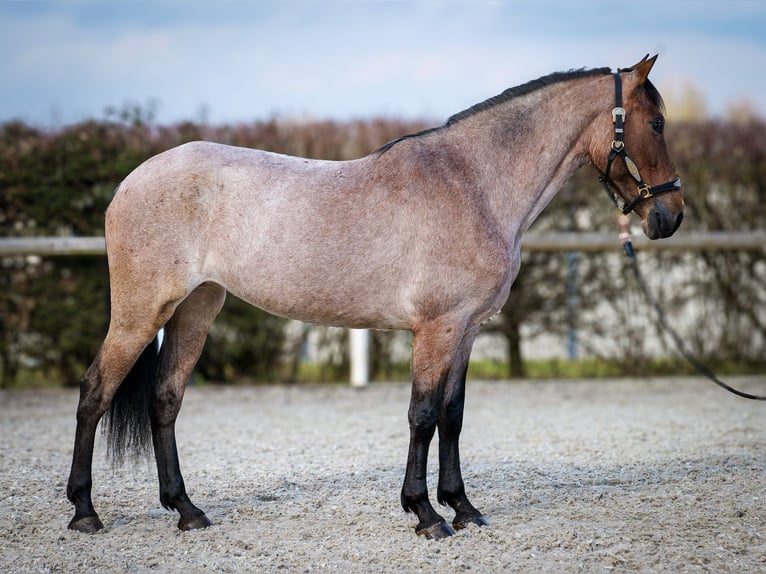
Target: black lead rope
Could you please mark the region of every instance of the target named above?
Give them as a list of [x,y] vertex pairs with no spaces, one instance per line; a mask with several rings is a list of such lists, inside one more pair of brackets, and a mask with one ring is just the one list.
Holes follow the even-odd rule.
[[709,379],[720,387],[736,395],[746,399],[761,401],[766,401],[766,396],[750,394],[732,387],[720,379],[693,354],[689,350],[680,336],[669,323],[663,308],[651,291],[644,277],[640,271],[628,228],[628,218],[623,215],[620,219],[620,239],[640,288],[647,300],[654,309],[661,327],[671,337],[682,356],[702,375]]

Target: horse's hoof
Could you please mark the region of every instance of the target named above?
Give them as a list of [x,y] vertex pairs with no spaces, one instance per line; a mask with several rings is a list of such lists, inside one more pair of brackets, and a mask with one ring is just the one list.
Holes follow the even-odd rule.
[[433,525],[416,530],[416,534],[430,540],[440,540],[451,536],[455,534],[455,531],[443,520]]
[[97,515],[91,515],[78,518],[76,515],[71,521],[68,526],[69,529],[85,533],[93,533],[105,528]]
[[204,513],[198,515],[194,515],[188,518],[181,517],[177,525],[180,530],[185,531],[206,528],[212,525],[211,521],[207,517]]
[[455,530],[460,530],[465,528],[472,524],[479,526],[489,526],[489,524],[483,516],[479,514],[479,515],[472,516],[459,519],[456,517],[452,524]]

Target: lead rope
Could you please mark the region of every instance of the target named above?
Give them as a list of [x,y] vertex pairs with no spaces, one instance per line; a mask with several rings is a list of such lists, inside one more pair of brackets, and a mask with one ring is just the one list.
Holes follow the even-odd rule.
[[621,214],[619,218],[620,233],[619,237],[625,252],[640,288],[647,300],[653,308],[657,316],[658,321],[663,330],[670,336],[681,355],[701,374],[722,388],[734,394],[746,399],[762,401],[766,401],[766,396],[750,394],[732,387],[720,379],[693,354],[689,350],[680,336],[669,323],[663,308],[653,294],[640,270],[635,252],[633,247],[629,230],[629,219],[627,215]]

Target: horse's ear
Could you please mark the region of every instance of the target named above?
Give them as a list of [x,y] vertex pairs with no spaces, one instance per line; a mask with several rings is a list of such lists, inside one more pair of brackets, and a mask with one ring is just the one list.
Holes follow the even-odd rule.
[[650,72],[658,56],[656,55],[650,57],[648,53],[642,60],[630,68],[630,75],[637,86],[643,85],[647,79]]

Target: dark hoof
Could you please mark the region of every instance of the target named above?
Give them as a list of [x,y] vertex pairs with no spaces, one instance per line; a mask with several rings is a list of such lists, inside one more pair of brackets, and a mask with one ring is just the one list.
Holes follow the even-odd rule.
[[182,516],[177,525],[180,530],[185,531],[206,528],[212,525],[211,521],[210,521],[203,512],[202,514],[192,516],[186,519]]
[[460,530],[465,528],[472,524],[479,526],[489,526],[489,524],[486,520],[482,515],[477,515],[475,516],[467,517],[453,520],[453,526],[456,530]]
[[437,540],[449,537],[455,534],[455,531],[443,520],[434,525],[416,530],[416,534],[430,540]]
[[93,533],[105,528],[97,515],[92,515],[79,518],[75,516],[70,522],[68,526],[69,529],[85,533]]

